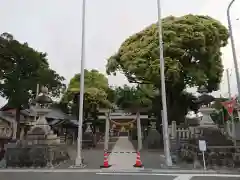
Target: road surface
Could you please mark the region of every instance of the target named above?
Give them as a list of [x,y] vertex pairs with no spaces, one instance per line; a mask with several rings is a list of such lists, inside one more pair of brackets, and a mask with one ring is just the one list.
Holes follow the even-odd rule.
[[131,179],[132,180],[147,180],[145,179],[152,180],[238,180],[240,179],[240,175],[226,174],[221,175],[219,174],[186,174],[162,173],[155,173],[133,172],[97,172],[89,171],[67,170],[51,172],[50,171],[26,172],[29,170],[25,170],[25,171],[18,172],[10,171],[9,172],[5,171],[0,171],[0,179],[7,180],[24,180],[28,179],[39,180],[83,180],[81,179],[88,180],[127,180]]

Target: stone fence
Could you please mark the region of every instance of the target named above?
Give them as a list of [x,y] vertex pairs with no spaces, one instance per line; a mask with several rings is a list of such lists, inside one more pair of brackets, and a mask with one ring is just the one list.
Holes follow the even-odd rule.
[[[205,155],[206,165],[209,167],[214,167],[218,166],[231,167],[229,168],[236,167],[240,167],[240,146],[207,146],[207,152],[206,150]],[[197,145],[186,143],[188,144],[183,144],[180,151],[180,157],[184,160],[188,162],[193,162],[193,164],[196,160],[202,163],[202,152],[199,151],[199,147]]]
[[197,138],[201,136],[203,132],[202,131],[202,130],[196,127],[183,127],[179,126],[179,128],[176,124],[176,121],[172,121],[172,123],[173,124],[169,125],[168,130],[169,135],[171,139],[176,139],[177,137],[181,140],[188,140],[192,138]]
[[0,125],[0,138],[10,138],[12,134],[12,132],[11,128],[7,127],[1,127]]

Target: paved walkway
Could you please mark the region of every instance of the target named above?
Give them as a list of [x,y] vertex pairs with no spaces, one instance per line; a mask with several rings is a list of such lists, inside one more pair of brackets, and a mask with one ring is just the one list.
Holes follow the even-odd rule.
[[[133,146],[131,142],[129,141],[128,137],[119,137],[119,138],[112,150],[112,152],[109,157],[109,164],[113,166],[109,168],[112,169],[136,169],[132,166],[135,164],[136,160],[136,153],[131,153],[136,151]],[[126,153],[129,152],[131,152],[130,153]],[[121,152],[123,153],[120,153]]]

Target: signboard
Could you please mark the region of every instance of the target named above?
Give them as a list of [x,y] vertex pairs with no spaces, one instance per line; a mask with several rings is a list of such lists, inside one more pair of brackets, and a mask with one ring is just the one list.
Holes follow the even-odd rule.
[[204,140],[199,140],[199,150],[203,152],[207,151],[206,150],[206,141]]
[[151,129],[156,129],[156,122],[150,122],[151,125]]
[[120,131],[122,132],[125,132],[126,130],[124,126],[123,125]]
[[205,156],[204,152],[206,151],[206,141],[204,140],[199,140],[199,149],[202,153],[203,162],[204,168],[205,171],[206,169]]
[[89,133],[92,132],[91,125],[91,123],[87,123],[87,127],[85,131],[85,132]]
[[233,99],[228,101],[222,102],[222,104],[227,110],[230,116],[232,116],[234,108],[236,104],[236,99]]

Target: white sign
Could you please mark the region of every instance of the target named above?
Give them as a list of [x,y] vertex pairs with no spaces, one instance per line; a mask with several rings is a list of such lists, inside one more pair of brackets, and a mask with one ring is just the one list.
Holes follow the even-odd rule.
[[204,167],[204,170],[206,170],[205,156],[204,152],[206,151],[206,141],[204,140],[199,140],[199,150],[202,151],[202,155]]
[[207,151],[206,150],[206,141],[204,140],[199,140],[199,150],[203,152]]
[[87,127],[85,131],[85,132],[89,132],[87,133],[92,132],[92,130],[89,123],[88,125],[87,123]]
[[156,122],[151,122],[150,125],[151,123],[151,128],[154,129],[156,129]]

